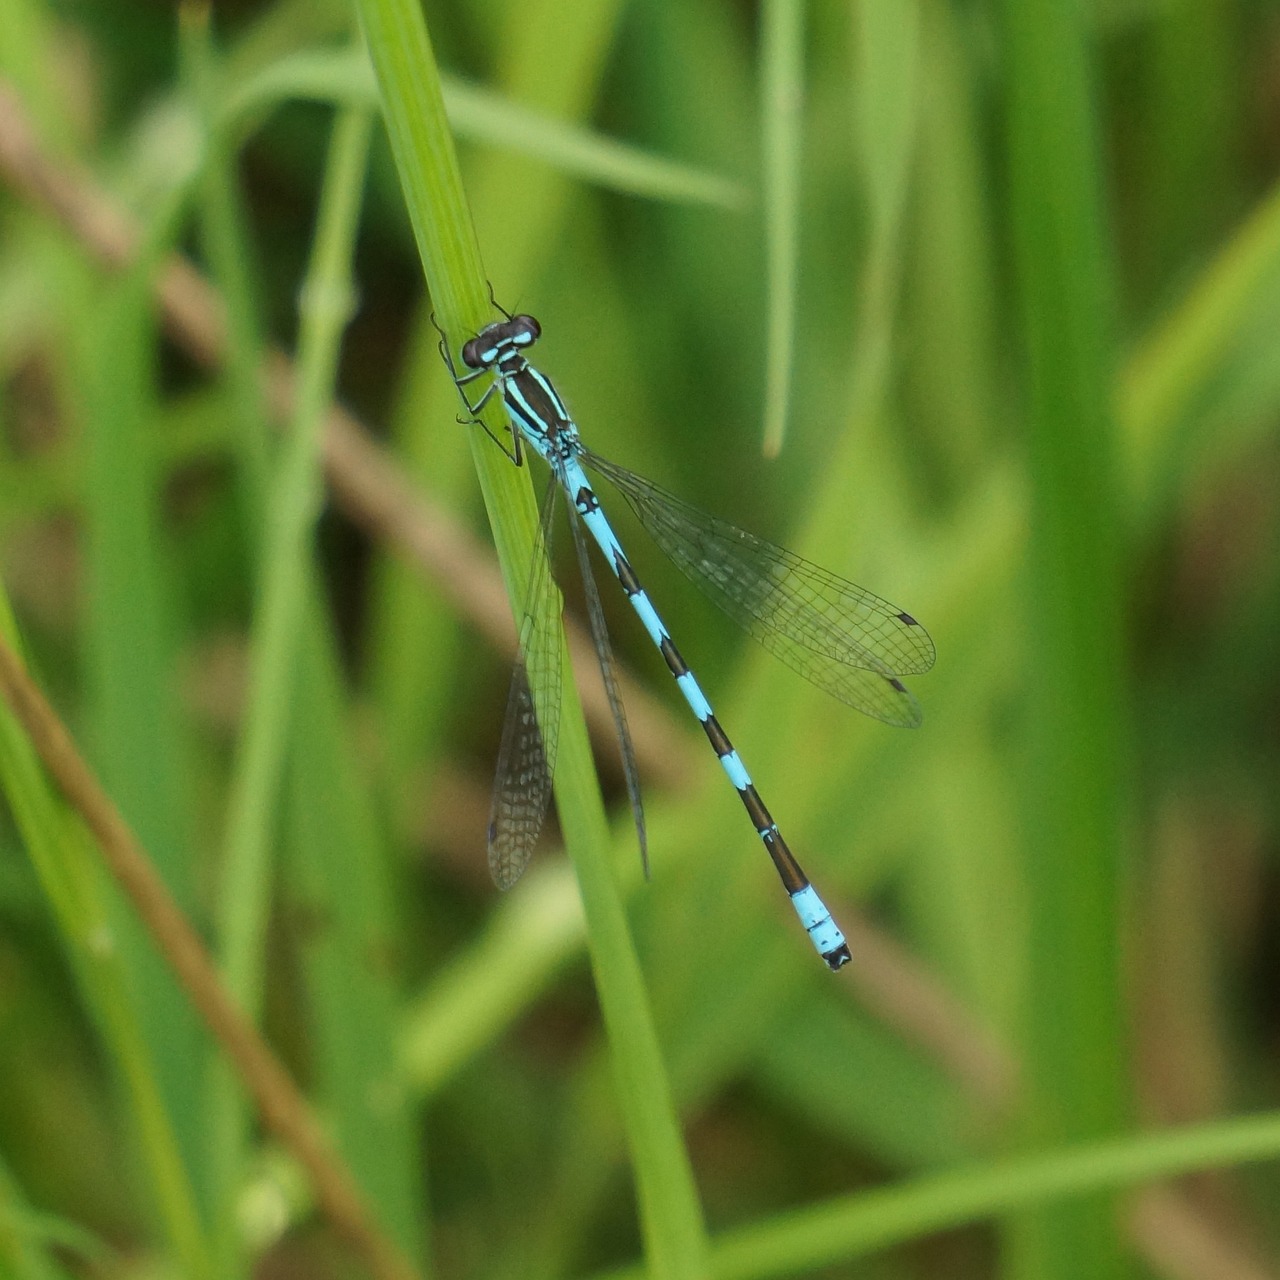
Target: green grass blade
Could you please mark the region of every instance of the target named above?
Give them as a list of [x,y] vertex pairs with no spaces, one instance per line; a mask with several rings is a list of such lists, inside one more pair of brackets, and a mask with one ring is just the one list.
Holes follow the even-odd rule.
[[804,5],[801,0],[765,0],[761,15],[761,97],[762,205],[764,218],[766,287],[767,291],[763,450],[771,458],[781,452],[786,433],[794,358],[799,248],[799,195],[803,121],[804,79]]
[[921,9],[919,67],[920,103],[910,231],[905,255],[909,304],[906,329],[912,355],[904,417],[922,433],[961,484],[980,474],[1003,410],[997,390],[996,229],[992,226],[989,185],[979,125],[980,76],[970,64],[962,16],[941,0],[929,0]]
[[[291,852],[285,901],[328,927],[303,933],[303,973],[310,993],[309,1024],[316,1050],[311,1067],[344,1157],[385,1226],[410,1256],[420,1252],[418,1163],[398,1091],[385,1083],[395,1021],[390,973],[369,959],[388,954],[387,862],[348,742],[343,686],[311,562],[311,508],[318,483],[313,433],[316,405],[331,393],[338,313],[309,315],[299,385],[312,388],[296,409],[310,420],[284,447],[272,505],[268,501],[268,427],[260,374],[265,347],[250,266],[254,256],[241,205],[235,155],[225,134],[218,139],[204,184],[204,239],[227,305],[229,345],[226,381],[246,538],[256,564],[277,556],[276,588],[286,572],[285,597],[273,605],[275,624],[297,631],[296,673],[275,674],[289,686],[288,706],[273,705],[272,717],[287,720],[287,743],[278,740],[286,725],[261,726],[256,765],[261,792],[266,772],[279,772],[279,752],[289,755],[283,781],[283,827]],[[349,261],[355,204],[361,181],[362,125],[335,137],[335,157],[327,187],[331,194],[308,297],[335,299],[350,291]],[[214,1164],[227,1197],[237,1193],[244,1155],[243,1115],[232,1082],[224,1076],[218,1084],[211,1138]],[[240,831],[255,845],[269,826],[260,814]],[[234,1231],[227,1230],[226,1268],[235,1270]],[[293,565],[280,549],[281,539],[292,542]],[[254,885],[255,898],[266,896],[266,885]],[[265,737],[278,739],[267,754]]]
[[[210,1275],[209,1255],[194,1189],[147,1037],[149,1027],[139,1018],[131,985],[137,982],[124,953],[102,942],[113,939],[117,928],[101,876],[87,848],[85,833],[50,787],[27,736],[6,706],[0,710],[0,776],[11,811],[59,925],[72,967],[79,979],[87,1006],[118,1071],[138,1134],[138,1143],[162,1226],[175,1255],[194,1277]],[[21,648],[7,598],[0,594],[0,628],[11,645]]]
[[581,903],[565,867],[539,867],[526,874],[520,895],[512,895],[491,918],[488,928],[476,943],[435,978],[429,989],[411,1006],[405,1016],[399,1054],[399,1068],[406,1086],[429,1097],[528,1006],[554,973],[582,949],[583,931]]
[[601,188],[643,198],[740,210],[748,204],[751,196],[740,182],[652,153],[553,118],[498,97],[452,76],[445,81],[445,98],[450,117],[460,136],[472,141],[515,150]]
[[[153,356],[156,338],[150,294],[153,265],[177,232],[177,206],[162,202],[146,252],[125,279],[106,285],[97,304],[85,309],[79,338],[82,363],[78,383],[85,424],[85,513],[90,605],[82,642],[93,708],[93,753],[116,802],[150,850],[174,895],[190,911],[196,906],[195,881],[185,768],[187,748],[176,703],[173,603],[160,554],[159,495],[147,433],[156,413]],[[198,1075],[205,1037],[183,993],[134,918],[121,910],[118,923],[148,1041],[188,1169],[197,1168],[204,1137]]]
[[[612,1051],[622,1113],[630,1144],[646,1250],[657,1274],[692,1277],[703,1274],[704,1230],[688,1156],[684,1150],[638,962],[609,855],[609,834],[576,693],[569,687],[563,708],[556,792],[562,829],[577,873],[587,921],[594,975]],[[458,335],[475,332],[489,314],[484,277],[460,179],[429,39],[417,6],[409,0],[361,0],[360,13],[381,92],[384,118],[438,320],[456,344]],[[536,510],[526,468],[520,475],[478,431],[472,431],[473,449],[508,592],[521,583],[535,541]],[[505,429],[497,411],[488,413],[492,430]]]
[[[785,1011],[763,1047],[754,1071],[761,1084],[780,1096],[796,1114],[820,1126],[825,1137],[844,1137],[892,1168],[909,1169],[950,1164],[965,1156],[964,1140],[973,1124],[973,1105],[944,1077],[938,1066],[904,1043],[897,1031],[855,1010],[851,1016],[843,991],[815,992],[787,1018]],[[857,1062],[862,1089],[846,1088],[850,1062]],[[821,1025],[824,1031],[816,1044],[808,1029]]]
[[[448,118],[460,138],[533,158],[552,168],[601,188],[643,198],[740,210],[750,202],[749,191],[739,182],[599,134],[450,75],[441,77]],[[256,73],[230,94],[220,123],[235,133],[257,124],[261,116],[292,100],[377,105],[377,86],[367,58],[360,50],[309,50],[289,55]]]
[[1058,1152],[1010,1159],[974,1170],[960,1170],[924,1177],[807,1209],[728,1235],[713,1249],[713,1268],[718,1280],[752,1280],[851,1260],[892,1245],[979,1220],[1024,1211],[1065,1199],[1167,1179],[1182,1174],[1243,1163],[1275,1159],[1280,1152],[1280,1116],[1270,1114],[1081,1146]]
[[[848,1263],[894,1245],[972,1223],[1040,1208],[1060,1201],[1177,1177],[1188,1173],[1275,1159],[1280,1155],[1280,1114],[1266,1114],[1077,1146],[1050,1153],[1035,1153],[976,1167],[923,1176],[888,1187],[854,1193],[717,1236],[712,1247],[712,1274],[719,1280],[765,1280]],[[594,1280],[638,1280],[645,1272],[638,1266],[599,1274]]]
[[[1101,168],[1091,104],[1083,18],[1051,0],[1009,0],[1003,7],[1009,84],[1009,158],[1029,396],[1028,421],[1032,500],[1029,566],[1035,670],[1032,680],[1028,828],[1034,833],[1027,869],[1030,898],[1030,958],[1023,1047],[1031,1102],[1026,1115],[1030,1133],[1039,1144],[1102,1135],[1121,1127],[1128,1112],[1125,1020],[1120,1007],[1118,902],[1128,725],[1120,594],[1121,514],[1109,409],[1112,284],[1108,249],[1102,237]],[[1021,1222],[1013,1234],[1023,1265],[1042,1276],[1120,1276],[1129,1273],[1110,1204],[1093,1202]]]
[[[287,749],[290,707],[294,697],[299,648],[310,592],[311,544],[322,491],[319,451],[321,422],[332,397],[340,341],[352,311],[353,285],[349,276],[373,117],[366,107],[345,110],[335,121],[310,264],[302,292],[297,395],[291,426],[264,513],[262,568],[250,648],[249,696],[231,785],[220,891],[219,935],[221,965],[227,986],[241,1008],[255,1017],[262,1006],[265,962],[264,945],[273,875],[270,861]],[[247,1123],[231,1073],[221,1064],[215,1074],[212,1109],[215,1175],[225,1195],[238,1187]]]
[[415,1114],[400,1083],[394,1049],[400,1018],[398,975],[386,961],[395,951],[392,868],[352,739],[352,727],[333,639],[323,631],[323,613],[312,606],[302,644],[294,711],[295,732],[287,780],[288,906],[296,922],[310,1016],[316,1086],[342,1154],[389,1234],[415,1262],[423,1260],[423,1192]]
[[455,77],[444,80],[444,102],[459,137],[491,146],[501,146],[542,161],[565,174],[626,195],[693,205],[710,205],[732,210],[744,209],[751,198],[742,183],[629,145],[515,104]]
[[1192,283],[1178,305],[1142,336],[1121,374],[1115,400],[1117,417],[1124,428],[1125,463],[1135,492],[1136,518],[1147,524],[1163,513],[1171,482],[1194,470],[1196,459],[1185,459],[1177,452],[1184,435],[1176,430],[1247,338],[1248,323],[1261,303],[1274,295],[1274,283],[1280,272],[1280,185],[1271,190]]
[[[73,450],[75,469],[70,495],[78,502],[86,492],[98,590],[84,642],[88,668],[98,676],[98,752],[119,755],[114,776],[125,777],[133,808],[167,839],[160,851],[169,882],[192,901],[185,797],[174,765],[182,753],[172,696],[167,593],[155,552],[154,493],[144,440],[154,407],[149,348],[154,339],[146,293],[150,261],[137,276],[104,288],[91,282],[82,262],[59,241],[46,260],[57,271],[64,314],[74,317],[60,349],[66,404],[84,418],[90,453]],[[7,710],[0,717],[0,775],[13,816],[52,909],[85,1005],[117,1080],[158,1222],[176,1263],[193,1276],[209,1276],[209,1251],[191,1160],[198,1148],[200,1116],[192,1086],[201,1035],[179,992],[132,919],[123,914],[87,848],[84,832],[49,786],[28,741]],[[17,0],[0,16],[0,63],[21,87],[40,126],[41,142],[65,146],[80,133],[70,123],[74,113],[47,66],[57,43],[54,21],[45,6]],[[161,193],[148,242],[154,255],[175,233],[180,199]],[[130,656],[140,659],[142,680],[155,680],[142,705],[132,701],[126,669]],[[0,626],[15,649],[22,649],[7,598],[2,598]],[[112,618],[117,605],[122,614],[140,604],[142,616]],[[130,588],[118,600],[103,594],[126,582]]]
[[[444,707],[456,697],[459,670],[450,656],[460,651],[461,631],[455,616],[423,590],[419,576],[394,557],[387,557],[376,577],[371,668],[392,786],[396,795],[424,756],[430,759],[432,738],[445,730]],[[619,15],[618,0],[600,0],[578,9],[576,22],[567,26],[556,9],[510,11],[493,57],[502,68],[504,90],[516,99],[567,120],[582,116],[598,96]],[[551,167],[488,150],[474,156],[469,171],[469,204],[479,228],[494,227],[486,258],[490,277],[504,294],[522,297],[525,283],[539,279],[550,251],[562,238],[575,187]],[[439,423],[455,418],[458,404],[455,390],[441,374],[438,336],[425,303],[417,316],[401,401],[394,412],[393,434],[403,463],[440,501],[459,511],[469,508],[474,494],[466,436],[462,431],[440,432]],[[510,190],[520,189],[520,218],[511,219]]]
[[278,791],[284,763],[295,666],[308,589],[312,538],[322,490],[319,450],[321,421],[331,400],[341,337],[352,310],[353,289],[350,270],[372,116],[365,108],[344,112],[337,120],[322,194],[312,261],[302,293],[298,393],[292,424],[269,502],[261,587],[251,646],[250,696],[231,793],[222,893],[222,963],[228,985],[243,1008],[254,1010],[260,1005],[267,892],[271,878],[266,868]]
[[870,225],[862,289],[859,394],[873,404],[885,396],[898,297],[904,216],[915,141],[918,108],[919,7],[915,0],[864,0],[857,6],[856,128],[861,175],[865,186]]

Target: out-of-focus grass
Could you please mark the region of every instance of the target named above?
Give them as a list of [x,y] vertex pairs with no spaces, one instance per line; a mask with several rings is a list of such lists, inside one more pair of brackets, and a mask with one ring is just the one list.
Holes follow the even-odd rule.
[[[914,685],[926,722],[913,734],[859,720],[740,640],[620,521],[641,573],[801,860],[840,911],[862,902],[903,948],[832,978],[812,958],[748,827],[620,597],[605,591],[615,642],[700,764],[677,793],[648,789],[653,881],[642,883],[612,750],[598,753],[615,831],[607,841],[582,752],[567,758],[565,829],[586,884],[586,922],[553,840],[526,883],[500,899],[483,876],[483,827],[508,665],[403,559],[330,513],[284,557],[298,635],[288,663],[249,639],[271,616],[271,562],[291,448],[272,433],[258,368],[269,340],[295,348],[319,403],[332,389],[385,434],[408,473],[461,521],[481,528],[469,443],[438,355],[414,240],[437,234],[446,193],[414,181],[413,148],[432,144],[406,44],[378,44],[377,23],[417,6],[364,5],[395,146],[375,132],[358,240],[329,266],[354,275],[360,304],[331,377],[298,311],[334,119],[369,105],[371,85],[347,4],[276,0],[229,19],[188,8],[182,41],[163,9],[0,4],[0,75],[19,92],[51,157],[75,158],[133,214],[145,257],[114,276],[0,174],[0,560],[25,651],[184,906],[218,944],[243,927],[249,1005],[315,1097],[388,1232],[442,1275],[567,1275],[688,1249],[666,1268],[698,1273],[702,1213],[711,1226],[713,1267],[744,1275],[827,1266],[940,1227],[1019,1212],[998,1253],[975,1232],[894,1256],[893,1274],[1114,1274],[1159,1251],[1101,1198],[1065,1211],[1060,1198],[1272,1151],[1269,1120],[1126,1141],[1127,1116],[1186,1123],[1272,1107],[1270,963],[1280,616],[1276,141],[1265,112],[1280,36],[1260,9],[1224,4],[1127,6],[1085,31],[1057,5],[871,1],[806,10],[802,58],[786,57],[789,5],[765,5],[768,22],[728,5],[429,6],[432,43],[453,79],[468,216],[497,300],[543,320],[539,355],[598,450],[900,602],[931,628],[940,662]],[[209,1085],[214,1052],[7,720],[0,727],[0,771],[10,812],[0,855],[0,1262],[18,1275],[60,1275],[93,1239],[193,1274],[243,1274],[265,1249],[324,1272],[341,1265],[275,1158]],[[227,302],[228,359],[216,377],[189,364],[152,312],[150,273],[172,245],[193,253]],[[1208,1232],[1207,1277],[1277,1231],[1273,1171],[1264,1163],[1178,1201],[1184,1225]],[[483,439],[478,455],[510,580],[533,516],[524,482]],[[455,330],[487,314],[478,266],[456,259],[437,281],[437,316]],[[235,802],[240,739],[272,709],[277,708],[258,807]],[[641,964],[619,943],[598,928],[616,879]],[[760,106],[772,89],[801,104],[798,133]],[[230,854],[249,829],[257,854],[239,891]],[[604,1019],[582,960],[590,938]],[[760,461],[761,417],[781,456]]]
[[[1103,237],[1101,157],[1086,56],[1087,33],[1076,16],[1055,4],[1009,3],[1002,10],[1007,66],[1008,149],[1017,314],[1024,334],[1029,481],[1029,641],[1039,660],[1029,687],[1024,816],[1034,855],[1024,864],[1031,935],[1020,1028],[1029,1101],[1025,1119],[1029,1140],[1038,1144],[1101,1136],[1121,1128],[1132,1112],[1127,1038],[1121,1009],[1120,908],[1124,815],[1130,807],[1130,697],[1122,672],[1127,662],[1121,604],[1119,478],[1109,393],[1115,297],[1111,249]],[[1019,1222],[1010,1233],[1011,1250],[1029,1275],[1118,1277],[1128,1272],[1107,1201],[1091,1201]]]

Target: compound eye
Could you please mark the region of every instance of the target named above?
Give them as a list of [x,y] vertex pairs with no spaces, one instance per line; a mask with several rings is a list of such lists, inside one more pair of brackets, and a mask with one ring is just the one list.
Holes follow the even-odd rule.
[[530,345],[541,336],[541,326],[537,319],[527,314],[516,315],[512,323],[513,335],[521,345]]
[[463,363],[470,368],[477,369],[485,367],[485,362],[478,337],[469,340],[464,344],[461,354]]

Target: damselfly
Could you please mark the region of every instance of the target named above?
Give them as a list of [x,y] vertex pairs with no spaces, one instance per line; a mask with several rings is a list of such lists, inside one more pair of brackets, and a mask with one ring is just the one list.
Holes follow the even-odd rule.
[[[498,441],[515,465],[521,466],[526,445],[547,462],[551,472],[521,620],[518,653],[503,730],[488,833],[488,858],[494,881],[504,889],[515,883],[528,863],[550,803],[558,738],[561,684],[560,595],[550,574],[548,553],[556,494],[562,488],[607,561],[705,733],[752,821],[813,944],[833,971],[851,959],[845,937],[789,849],[733,746],[639,581],[602,509],[583,466],[610,480],[666,555],[719,606],[783,662],[843,702],[888,724],[914,728],[921,720],[920,708],[899,677],[929,670],[936,652],[926,630],[908,613],[783,549],[708,514],[587,449],[554,386],[522,354],[542,335],[536,318],[503,312],[505,319],[490,324],[463,346],[461,375],[443,339],[440,347],[472,420],[496,393],[510,418],[511,448]],[[569,520],[583,577],[589,620],[619,738],[628,792],[647,872],[647,846],[637,769],[618,688],[600,600],[581,527]],[[476,400],[469,399],[466,387],[487,374],[492,381]]]

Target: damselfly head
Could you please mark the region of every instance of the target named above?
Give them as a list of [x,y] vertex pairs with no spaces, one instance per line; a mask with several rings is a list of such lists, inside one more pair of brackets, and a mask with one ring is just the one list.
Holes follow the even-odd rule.
[[536,318],[526,314],[520,314],[488,325],[476,336],[463,345],[462,356],[464,364],[473,369],[491,368],[499,362],[505,352],[530,346],[541,336],[541,327]]

